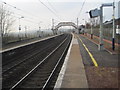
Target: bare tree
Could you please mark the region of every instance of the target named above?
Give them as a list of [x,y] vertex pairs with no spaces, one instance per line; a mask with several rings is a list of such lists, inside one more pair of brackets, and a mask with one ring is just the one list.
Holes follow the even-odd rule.
[[10,31],[11,31],[11,26],[14,24],[12,23],[16,20],[13,20],[13,16],[12,15],[13,13],[6,9],[5,6],[1,5],[0,6],[0,31],[1,37],[7,37]]

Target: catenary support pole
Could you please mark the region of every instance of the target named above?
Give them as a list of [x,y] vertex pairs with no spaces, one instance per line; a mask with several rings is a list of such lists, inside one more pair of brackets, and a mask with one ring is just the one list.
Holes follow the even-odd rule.
[[79,35],[78,23],[79,23],[78,18],[77,17],[77,29]]
[[113,29],[112,42],[112,49],[114,52],[115,48],[115,10],[114,1],[113,3]]
[[104,46],[103,45],[103,6],[101,6],[100,9],[100,38],[98,50],[103,50]]
[[93,39],[93,30],[92,25],[93,27],[92,21],[92,17],[91,19],[91,39]]

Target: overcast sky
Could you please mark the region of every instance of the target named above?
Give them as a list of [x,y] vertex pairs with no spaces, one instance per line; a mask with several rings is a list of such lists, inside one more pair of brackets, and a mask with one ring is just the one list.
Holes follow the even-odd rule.
[[[71,21],[76,23],[76,18],[79,17],[79,24],[84,24],[84,22],[89,20],[89,16],[86,12],[96,8],[98,8],[100,7],[102,3],[112,3],[114,0],[81,0],[0,0],[0,1],[5,2],[7,3],[6,7],[13,12],[14,12],[14,15],[13,15],[16,20],[14,27],[15,32],[18,28],[19,20],[18,18],[22,16],[25,16],[20,21],[22,28],[26,26],[31,30],[38,29],[39,25],[43,29],[51,28],[52,24],[52,18],[56,19],[55,20],[55,25],[60,22],[63,21]],[[111,20],[112,18],[112,7],[106,7],[108,8],[104,8],[104,20]],[[115,5],[116,7],[115,12],[115,17],[118,18],[118,8],[117,4],[119,0],[115,0]],[[83,3],[85,1],[85,3],[82,10],[81,9]],[[15,8],[21,9],[19,10],[18,10],[12,7],[13,6],[17,7]],[[41,3],[44,3],[47,7],[46,7]],[[47,8],[48,7],[50,8],[50,10]],[[12,5],[12,6],[10,6],[8,5]],[[2,4],[1,2],[0,4]],[[79,11],[81,10],[81,12]]]

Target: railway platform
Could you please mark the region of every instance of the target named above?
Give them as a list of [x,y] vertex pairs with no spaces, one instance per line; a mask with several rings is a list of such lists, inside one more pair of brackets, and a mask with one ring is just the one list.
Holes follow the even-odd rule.
[[82,59],[80,52],[79,46],[76,36],[73,40],[73,44],[71,50],[69,59],[65,74],[64,79],[63,77],[63,82],[61,86],[61,88],[88,88],[88,85],[86,76],[84,67]]
[[0,53],[3,52],[7,51],[21,47],[35,43],[46,40],[50,38],[55,37],[61,35],[60,33],[59,35],[55,35],[43,38],[38,38],[25,41],[17,42],[11,43],[5,46],[6,47],[1,47],[0,49]]
[[69,49],[64,63],[56,83],[54,88],[56,89],[57,88],[61,89],[64,88],[87,88],[85,89],[94,88],[118,88],[118,68],[119,70],[118,61],[118,54],[113,54],[109,53],[106,49],[102,51],[99,51],[97,45],[82,35],[75,35],[74,33],[74,37],[71,44]]
[[67,55],[63,66],[60,73],[56,83],[55,88],[88,88],[88,85],[86,76],[84,67],[82,59],[80,52],[79,43],[78,45],[77,37],[74,36],[74,37],[71,44],[70,49],[71,50],[69,50]]

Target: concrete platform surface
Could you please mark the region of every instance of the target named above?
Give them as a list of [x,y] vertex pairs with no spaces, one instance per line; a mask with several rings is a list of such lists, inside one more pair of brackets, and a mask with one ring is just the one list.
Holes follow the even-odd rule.
[[55,87],[58,88],[88,88],[88,85],[86,76],[85,72],[84,67],[81,56],[78,42],[76,37],[74,38],[73,39],[72,46],[71,48],[70,55],[68,59],[67,66],[66,64],[66,69],[63,77],[61,87]]

